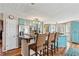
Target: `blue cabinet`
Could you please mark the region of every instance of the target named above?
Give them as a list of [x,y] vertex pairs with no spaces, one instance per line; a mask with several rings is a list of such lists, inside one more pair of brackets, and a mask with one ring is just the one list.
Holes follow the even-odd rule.
[[66,47],[67,43],[67,40],[65,35],[63,36],[59,36],[58,39],[58,46],[59,48],[64,47]]
[[74,21],[72,22],[71,23],[71,38],[72,42],[79,43],[79,22],[78,21]]
[[18,19],[19,25],[24,25],[26,21],[25,19],[20,18]]

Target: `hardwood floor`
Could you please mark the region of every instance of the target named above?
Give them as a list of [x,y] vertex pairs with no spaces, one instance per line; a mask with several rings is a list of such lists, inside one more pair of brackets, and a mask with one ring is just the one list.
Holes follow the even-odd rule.
[[[0,56],[21,56],[21,48],[19,48],[7,51],[8,52],[2,52],[2,44],[0,44]],[[64,48],[59,48],[58,51],[53,55],[56,56],[64,56],[64,53],[66,49]],[[71,47],[74,48],[79,48],[79,45],[76,45],[72,44]]]
[[3,55],[6,56],[21,56],[21,48],[17,48],[17,49],[10,50],[6,52],[5,51]]
[[[53,51],[53,56],[64,56],[65,50],[67,49],[63,48],[58,48],[58,52],[56,48],[56,50],[55,53],[53,49],[52,51]],[[52,52],[50,51],[49,52],[49,56],[52,56]]]
[[[21,56],[21,48],[16,48],[18,49],[14,49],[6,52],[1,52],[1,48],[0,51],[0,56]],[[55,53],[54,56],[64,56],[64,53],[66,49],[64,48],[60,48],[59,47],[58,52]],[[79,48],[79,45],[75,45],[72,47],[76,48]]]
[[16,48],[18,49],[14,49],[6,52],[0,52],[0,56],[21,56],[21,49],[20,48]]
[[2,54],[2,43],[0,43],[0,57]]
[[64,56],[65,50],[67,49],[63,48],[59,48],[58,51],[57,50],[54,54],[54,56]]
[[[2,55],[0,56],[21,56],[21,48],[16,48],[18,49],[14,49],[0,54]],[[58,52],[55,53],[54,56],[63,56],[65,51],[65,49],[63,48],[59,48]]]

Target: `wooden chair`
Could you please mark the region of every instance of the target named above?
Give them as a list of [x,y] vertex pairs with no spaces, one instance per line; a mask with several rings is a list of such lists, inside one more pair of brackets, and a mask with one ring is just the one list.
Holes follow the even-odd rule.
[[57,46],[54,47],[57,48],[57,52],[58,50],[58,36],[61,34],[57,32],[55,33],[56,35],[56,39],[55,43],[57,43]]
[[[29,46],[29,50],[32,49],[34,52],[35,50],[35,52],[36,57],[39,53],[40,56],[43,55],[44,55],[45,43],[46,35],[42,34],[37,34],[36,43],[32,44]],[[44,53],[42,54],[41,53],[42,51]],[[40,54],[39,52],[40,51]],[[29,53],[30,53],[31,52],[29,52]]]
[[[53,50],[55,54],[55,43],[56,37],[56,33],[50,33],[48,34],[47,47],[47,55],[50,55],[48,54],[53,55]],[[53,48],[54,46],[54,50]]]

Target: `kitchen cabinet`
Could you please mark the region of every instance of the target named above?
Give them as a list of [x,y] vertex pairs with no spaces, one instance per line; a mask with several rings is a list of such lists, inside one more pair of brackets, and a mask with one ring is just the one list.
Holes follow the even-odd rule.
[[79,43],[79,22],[77,21],[73,21],[75,22],[71,22],[71,38],[72,42]]
[[60,35],[58,38],[58,47],[60,48],[64,47],[63,48],[67,47],[67,39],[65,35]]
[[68,37],[68,41],[76,43],[79,43],[79,21],[73,21],[66,23],[66,34]]

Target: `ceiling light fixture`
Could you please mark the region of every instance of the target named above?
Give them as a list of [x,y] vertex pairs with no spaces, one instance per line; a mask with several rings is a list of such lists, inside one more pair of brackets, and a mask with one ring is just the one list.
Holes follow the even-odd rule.
[[35,3],[31,3],[31,5],[35,5]]

